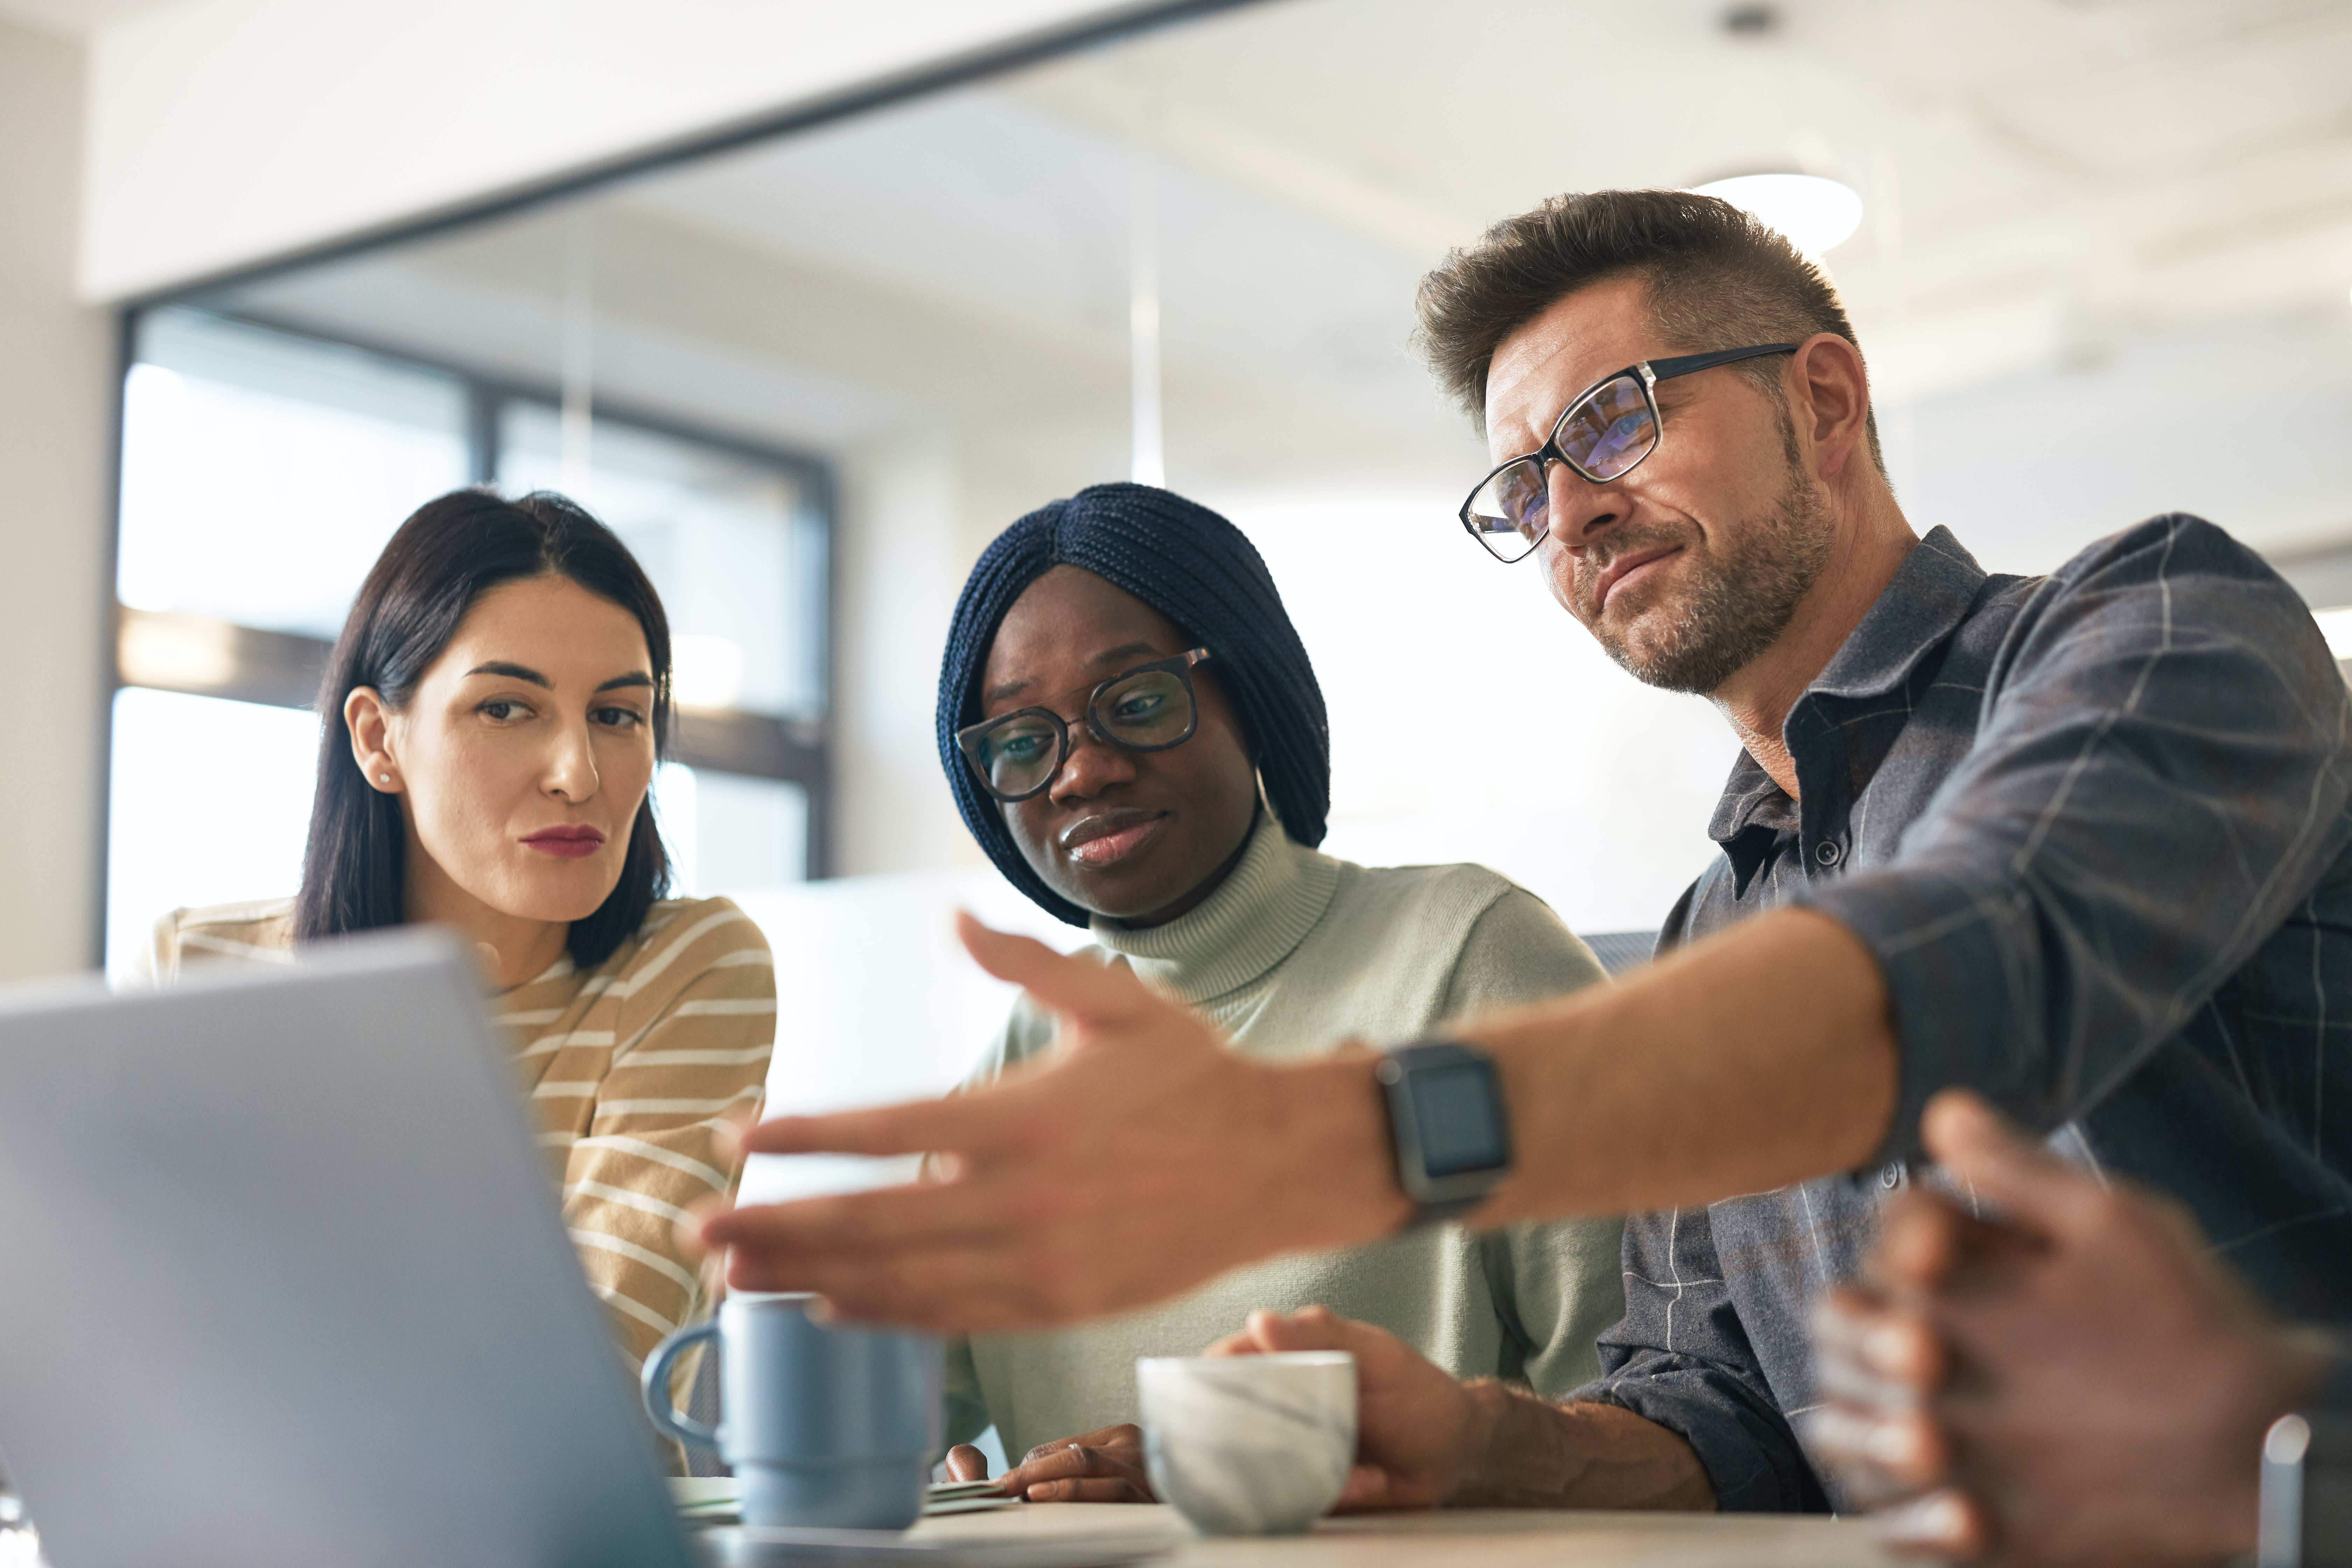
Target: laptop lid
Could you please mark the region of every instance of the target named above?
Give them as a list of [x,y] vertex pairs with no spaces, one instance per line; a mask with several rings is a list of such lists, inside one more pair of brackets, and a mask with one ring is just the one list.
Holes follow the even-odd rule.
[[0,1449],[54,1560],[79,1568],[377,1568],[446,1565],[685,1568],[694,1561],[676,1521],[620,1357],[569,1241],[472,964],[454,938],[414,930],[356,940],[281,970],[224,966],[163,991],[110,996],[93,984],[0,991]]

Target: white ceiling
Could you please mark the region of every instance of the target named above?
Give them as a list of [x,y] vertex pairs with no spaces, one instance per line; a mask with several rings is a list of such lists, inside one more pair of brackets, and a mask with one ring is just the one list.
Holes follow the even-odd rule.
[[85,37],[106,25],[173,4],[188,4],[191,0],[0,0],[0,16],[48,33],[71,37]]
[[[2273,550],[2352,535],[2352,0],[1782,0],[1784,25],[1761,39],[1726,33],[1718,0],[1270,0],[1024,73],[603,190],[583,200],[236,289],[223,303],[549,384],[562,363],[566,259],[589,263],[598,406],[627,404],[840,457],[845,547],[845,668],[858,672],[841,753],[912,843],[943,808],[925,749],[938,633],[967,563],[997,528],[1044,500],[1128,471],[1130,223],[1140,142],[1157,167],[1170,481],[1239,520],[1266,552],[1332,694],[1338,852],[1373,862],[1476,858],[1503,868],[1589,930],[1650,925],[1689,876],[1732,743],[1707,708],[1637,686],[1565,626],[1531,572],[1499,569],[1460,535],[1450,512],[1486,459],[1459,413],[1443,407],[1406,346],[1419,276],[1486,223],[1561,190],[1685,184],[1760,166],[1812,169],[1853,183],[1867,205],[1863,231],[1827,258],[1868,352],[1896,492],[1917,526],[1949,525],[1991,570],[2037,571],[2152,511],[2192,509]],[[1423,766],[1398,713],[1465,713],[1492,765],[1440,778]]]
[[[1735,171],[1798,167],[1845,179],[1866,199],[1863,231],[1827,258],[1868,351],[1898,477],[1924,512],[1998,516],[2036,565],[2119,523],[2061,482],[2020,493],[1947,431],[1979,427],[1985,391],[2015,378],[2134,495],[2204,497],[2252,537],[2296,542],[2352,532],[2351,475],[2326,451],[2352,409],[2352,0],[1785,0],[1765,36],[1730,33],[1715,0],[1274,0],[972,88],[605,190],[569,215],[544,213],[248,290],[246,305],[541,377],[554,374],[563,247],[584,232],[596,251],[599,382],[613,395],[818,447],[914,427],[961,448],[1005,498],[1040,497],[1124,468],[1129,223],[1139,143],[1157,158],[1172,479],[1209,489],[1355,481],[1440,489],[1477,461],[1461,420],[1440,407],[1406,349],[1413,282],[1451,245],[1559,190],[1690,184]],[[2221,487],[2180,437],[2181,407],[2211,386],[2284,378],[2309,438]]]

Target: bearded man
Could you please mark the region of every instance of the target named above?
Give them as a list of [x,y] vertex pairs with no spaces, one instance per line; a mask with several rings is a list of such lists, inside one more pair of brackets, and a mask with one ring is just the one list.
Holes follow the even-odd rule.
[[[1212,1030],[1133,978],[971,928],[974,955],[1061,1015],[1066,1048],[1051,1066],[949,1101],[766,1124],[749,1139],[757,1152],[938,1152],[944,1181],[707,1217],[700,1239],[730,1247],[738,1288],[821,1290],[847,1314],[992,1331],[1067,1321],[1163,1298],[1244,1261],[1465,1215],[1474,1224],[1625,1211],[1626,1318],[1601,1342],[1605,1377],[1557,1405],[1498,1383],[1459,1384],[1375,1331],[1320,1313],[1257,1318],[1229,1349],[1349,1348],[1363,1379],[1358,1504],[1536,1503],[1820,1510],[1833,1500],[1791,1423],[1818,1402],[1806,1322],[1822,1294],[1857,1270],[1883,1204],[1914,1180],[1922,1107],[1943,1089],[1969,1088],[2095,1172],[2126,1173],[2184,1204],[2220,1254],[2282,1316],[2336,1317],[2352,1292],[2352,705],[2328,649],[2298,596],[2257,557],[2206,521],[2167,515],[2104,539],[2045,578],[1989,575],[1945,529],[1915,536],[1880,467],[1861,348],[1827,280],[1782,240],[1722,203],[1675,192],[1565,196],[1498,226],[1423,282],[1423,341],[1439,377],[1485,426],[1496,464],[1463,508],[1463,525],[1501,561],[1534,559],[1559,602],[1634,676],[1714,701],[1745,746],[1708,831],[1722,851],[1666,921],[1660,961],[1615,987],[1453,1026],[1443,1041],[1269,1062],[1224,1051]],[[1526,780],[1527,833],[1591,831],[1546,816],[1544,780]],[[2021,411],[2010,442],[2063,442]],[[1486,680],[1475,647],[1433,649]]]

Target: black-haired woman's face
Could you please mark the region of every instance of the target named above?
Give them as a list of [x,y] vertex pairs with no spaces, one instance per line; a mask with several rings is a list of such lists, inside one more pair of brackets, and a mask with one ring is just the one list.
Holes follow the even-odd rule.
[[1172,657],[1195,646],[1181,630],[1144,603],[1087,571],[1060,565],[1038,579],[1013,603],[991,647],[981,679],[982,718],[1032,707],[1050,708],[1070,727],[1072,752],[1046,791],[1002,808],[1013,837],[1027,861],[1055,892],[1096,913],[1147,925],[1173,918],[1205,898],[1250,833],[1257,797],[1255,764],[1212,662],[1193,671],[1199,726],[1190,741],[1164,752],[1135,752],[1105,744],[1085,726],[1086,705],[1096,685],[1139,664]]
[[512,920],[567,923],[593,914],[619,882],[636,816],[656,768],[653,672],[644,634],[633,613],[558,575],[504,584],[480,596],[402,710],[370,721],[360,692],[346,708],[354,736],[365,747],[371,728],[382,737],[382,759],[368,768],[372,785],[400,794],[408,834],[411,918],[455,918],[470,905]]

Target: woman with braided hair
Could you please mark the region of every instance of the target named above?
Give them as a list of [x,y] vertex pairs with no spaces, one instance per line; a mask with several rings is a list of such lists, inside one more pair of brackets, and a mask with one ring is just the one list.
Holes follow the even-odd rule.
[[[1370,869],[1318,853],[1329,807],[1329,748],[1325,706],[1312,666],[1262,559],[1235,526],[1205,508],[1153,487],[1108,483],[1038,509],[999,535],[975,566],[954,613],[939,692],[940,755],[967,826],[1007,879],[1061,920],[1090,929],[1096,952],[1205,1013],[1245,1054],[1294,1055],[1307,1042],[1399,1043],[1431,1035],[1447,1018],[1557,995],[1601,977],[1592,953],[1533,895],[1476,865]],[[960,1480],[984,1478],[985,1459],[968,1441],[992,1423],[1021,1462],[998,1478],[1005,1491],[1040,1500],[1148,1500],[1132,1370],[1137,1356],[1198,1354],[1258,1308],[1324,1307],[1391,1331],[1458,1377],[1512,1378],[1555,1395],[1596,1375],[1595,1336],[1622,1315],[1618,1222],[1590,1220],[1472,1235],[1454,1226],[1425,1228],[1366,1247],[1247,1268],[1158,1309],[1054,1333],[977,1337],[951,1347],[949,1374],[950,1468]],[[1052,1021],[1022,1000],[980,1073],[985,1079],[1050,1047]]]

